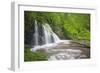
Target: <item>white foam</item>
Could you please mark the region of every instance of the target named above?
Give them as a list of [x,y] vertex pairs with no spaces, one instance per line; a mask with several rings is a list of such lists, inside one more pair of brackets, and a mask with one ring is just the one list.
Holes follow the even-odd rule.
[[54,42],[56,43],[51,43],[39,46],[38,44],[38,46],[34,46],[34,48],[32,48],[32,50],[33,52],[40,49],[44,49],[47,50],[57,46],[58,45],[60,44],[58,43],[64,43],[69,44],[70,42],[70,40],[60,40],[58,41]]

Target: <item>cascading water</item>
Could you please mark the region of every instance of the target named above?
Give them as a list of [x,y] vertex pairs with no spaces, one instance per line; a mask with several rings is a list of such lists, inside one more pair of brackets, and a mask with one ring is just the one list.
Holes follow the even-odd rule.
[[45,24],[43,25],[45,38],[46,44],[52,43],[53,42],[54,43],[60,40],[60,38],[54,33],[49,24]]
[[35,46],[38,46],[38,28],[37,21],[35,21],[35,31],[33,39],[34,37],[35,39]]
[[[40,26],[39,25],[35,19],[35,24],[34,25],[35,29],[34,30],[35,32],[33,34],[34,42],[33,40],[34,44],[32,49],[33,51],[36,50],[37,46],[39,48],[44,45],[47,45],[48,43],[48,45],[52,43],[55,43],[61,39],[53,32],[53,31],[49,24],[46,23],[41,25],[41,23]],[[43,45],[40,45],[40,41],[42,44]],[[41,26],[41,29],[40,27]],[[41,32],[41,33],[40,34],[40,32]],[[42,35],[41,36],[41,34],[42,34]]]

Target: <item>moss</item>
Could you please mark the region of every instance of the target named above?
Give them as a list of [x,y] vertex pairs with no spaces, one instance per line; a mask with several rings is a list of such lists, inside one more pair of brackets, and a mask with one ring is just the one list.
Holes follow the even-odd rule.
[[30,48],[25,48],[24,53],[24,61],[43,61],[48,60],[48,54],[46,52],[42,51],[38,51],[34,52],[30,51]]

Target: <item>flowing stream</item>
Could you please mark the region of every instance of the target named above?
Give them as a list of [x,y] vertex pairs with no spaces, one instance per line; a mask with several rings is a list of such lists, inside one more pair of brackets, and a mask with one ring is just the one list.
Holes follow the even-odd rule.
[[42,24],[37,23],[36,19],[34,25],[34,30],[32,43],[33,47],[31,50],[34,52],[39,49],[45,49],[46,52],[50,54],[50,56],[48,60],[60,60],[73,59],[88,58],[90,57],[90,50],[88,48],[84,47],[84,45],[73,43],[72,44],[70,40],[62,40],[58,37],[56,33],[55,34],[49,24],[46,23],[41,25]]

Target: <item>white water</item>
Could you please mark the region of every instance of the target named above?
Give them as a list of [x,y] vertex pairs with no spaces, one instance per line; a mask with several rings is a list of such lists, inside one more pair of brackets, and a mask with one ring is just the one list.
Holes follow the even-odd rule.
[[51,39],[52,41],[52,37],[54,39],[54,43],[60,40],[60,38],[54,33],[49,24],[45,24],[43,25],[45,37],[46,44],[48,44],[52,42]]
[[38,27],[36,19],[35,21],[35,33],[33,38],[35,38],[35,46],[38,46]]
[[[82,54],[82,50],[74,49],[62,49],[64,50],[60,49],[56,49],[58,50],[55,49],[55,51],[61,51],[59,53],[51,55],[51,56],[47,59],[51,61],[52,60],[63,60],[72,59],[76,59],[79,58],[77,59],[86,58],[86,55],[84,54]],[[54,52],[54,49],[52,49],[53,50]]]
[[[41,46],[37,43],[39,43],[39,38],[38,40],[39,35],[38,31],[39,29],[37,21],[35,19],[35,31],[33,39],[34,37],[35,39],[34,44],[35,42],[34,48],[32,48],[32,51],[34,51],[38,49],[46,47],[44,48],[48,47],[53,46],[55,46],[58,41],[60,41],[60,39],[53,31],[49,24],[47,24],[47,23],[42,25],[44,34],[45,39],[44,37],[45,43],[45,44]],[[54,45],[54,43],[55,43],[55,44]]]

